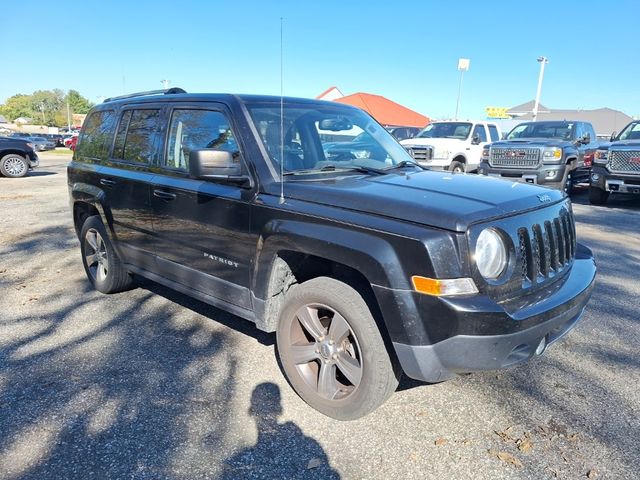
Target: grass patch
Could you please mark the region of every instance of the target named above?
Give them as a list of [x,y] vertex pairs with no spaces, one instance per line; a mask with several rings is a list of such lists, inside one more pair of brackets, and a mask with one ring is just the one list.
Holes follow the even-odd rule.
[[52,154],[55,155],[69,155],[73,154],[73,151],[68,148],[62,147],[57,147],[56,149],[46,151],[38,152],[36,153],[46,155]]

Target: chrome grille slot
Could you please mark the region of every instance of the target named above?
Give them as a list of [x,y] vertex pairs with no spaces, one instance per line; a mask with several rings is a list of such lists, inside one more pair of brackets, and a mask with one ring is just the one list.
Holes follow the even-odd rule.
[[609,159],[608,166],[610,171],[625,173],[640,173],[640,151],[614,150],[609,151]]
[[512,148],[492,147],[490,150],[489,162],[491,166],[518,168],[534,168],[538,166],[540,158],[540,149],[536,148]]
[[407,148],[412,157],[418,162],[428,161],[433,158],[433,148],[429,146],[414,146]]

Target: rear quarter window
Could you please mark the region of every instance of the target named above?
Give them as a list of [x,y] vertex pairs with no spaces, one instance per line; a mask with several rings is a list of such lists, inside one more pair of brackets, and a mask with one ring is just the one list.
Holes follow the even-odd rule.
[[76,148],[76,156],[105,160],[113,137],[115,129],[115,120],[116,118],[114,110],[105,110],[101,111],[96,111],[90,114],[84,123]]

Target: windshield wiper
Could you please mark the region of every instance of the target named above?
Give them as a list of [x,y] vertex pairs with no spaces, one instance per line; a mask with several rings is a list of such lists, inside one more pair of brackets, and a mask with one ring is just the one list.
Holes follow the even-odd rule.
[[344,167],[338,167],[332,164],[328,164],[318,169],[310,169],[296,170],[288,171],[284,173],[285,176],[296,175],[300,175],[317,173],[332,172],[339,172],[354,171],[364,173],[370,173],[381,174],[385,173],[384,170],[368,167],[357,165],[351,165]]
[[420,168],[422,170],[427,170],[427,168],[419,164],[418,162],[406,160],[403,160],[398,163],[389,167],[382,169],[382,171],[387,171],[399,169],[411,166]]

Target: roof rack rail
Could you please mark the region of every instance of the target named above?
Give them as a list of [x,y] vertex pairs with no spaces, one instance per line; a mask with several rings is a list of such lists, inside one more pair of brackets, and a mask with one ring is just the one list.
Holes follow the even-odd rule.
[[187,93],[184,89],[177,87],[171,87],[173,88],[166,89],[154,90],[134,93],[125,95],[111,97],[104,99],[103,103],[111,102],[112,101],[132,98],[144,96],[163,94],[183,94]]

